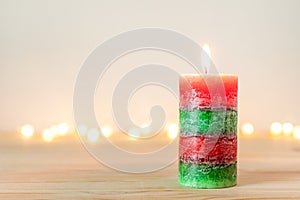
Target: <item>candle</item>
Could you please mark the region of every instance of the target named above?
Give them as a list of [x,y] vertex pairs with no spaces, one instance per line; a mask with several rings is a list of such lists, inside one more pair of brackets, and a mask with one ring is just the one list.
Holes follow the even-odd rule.
[[180,107],[179,111],[180,121],[179,164],[179,174],[178,179],[180,184],[187,186],[199,188],[219,188],[228,187],[236,185],[237,165],[237,101],[238,79],[236,75],[186,75],[180,77]]

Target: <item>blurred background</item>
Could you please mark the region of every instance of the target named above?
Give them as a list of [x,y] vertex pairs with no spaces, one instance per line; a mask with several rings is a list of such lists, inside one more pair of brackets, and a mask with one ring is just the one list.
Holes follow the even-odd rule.
[[[70,0],[0,0],[0,168],[1,174],[0,199],[85,199],[103,199],[124,198],[133,199],[166,197],[176,199],[185,197],[189,199],[210,198],[230,199],[261,198],[275,199],[300,198],[299,156],[300,148],[300,97],[299,89],[300,59],[300,0],[294,0],[188,0],[184,1],[164,0],[153,0],[149,1],[133,0],[119,1],[115,0],[105,1],[88,0],[84,1]],[[76,79],[82,65],[92,51],[103,42],[120,33],[144,27],[156,27],[173,30],[185,35],[201,45],[208,44],[213,62],[220,73],[239,75],[239,129],[238,186],[226,190],[202,190],[199,197],[199,191],[181,187],[177,182],[177,175],[178,129],[178,101],[173,94],[161,87],[153,85],[141,88],[130,98],[128,110],[134,123],[143,128],[141,132],[131,129],[129,134],[136,137],[152,132],[146,128],[149,123],[149,113],[152,105],[161,104],[167,113],[167,122],[162,134],[158,137],[143,141],[130,137],[121,138],[114,124],[111,109],[111,97],[117,83],[127,72],[144,64],[156,63],[170,67],[180,73],[191,73],[192,67],[176,56],[167,53],[147,50],[131,53],[114,62],[98,84],[95,94],[95,113],[98,121],[102,122],[102,131],[82,125],[77,127],[81,139],[124,166],[143,168],[162,161],[166,158],[174,158],[173,165],[164,165],[165,169],[151,173],[135,175],[117,172],[103,165],[103,162],[87,152],[75,131],[73,119],[73,93]],[[175,147],[170,155],[154,157],[138,163],[125,157],[119,158],[112,155],[104,141],[104,136],[125,152],[141,153],[154,152],[170,144]]]
[[[257,133],[269,132],[273,122],[279,122],[282,130],[282,125],[287,122],[294,127],[300,123],[300,107],[297,106],[300,99],[298,88],[300,81],[298,77],[300,60],[300,25],[299,1],[266,0],[242,1],[237,0],[221,1],[189,1],[185,2],[169,1],[84,1],[40,1],[36,0],[20,1],[10,1],[0,0],[0,89],[1,97],[0,110],[1,132],[10,132],[18,130],[24,125],[28,124],[34,127],[36,132],[42,132],[45,128],[62,123],[73,129],[72,102],[74,84],[78,73],[82,64],[92,50],[107,39],[122,32],[143,27],[159,27],[174,30],[186,35],[201,45],[208,44],[211,50],[211,57],[220,73],[238,74],[239,78],[239,120],[241,126],[249,121]],[[104,78],[107,82],[99,83],[99,87],[104,87],[101,91],[111,95],[115,83],[121,75],[133,67],[146,63],[163,63],[184,72],[188,66],[178,58],[165,53],[151,52],[138,52],[121,59],[115,63]],[[176,112],[177,100],[165,91],[159,91],[161,95],[155,95],[153,88],[145,88],[145,92],[139,90],[130,103],[129,111],[136,123],[141,125],[148,123],[149,105],[160,102],[169,104],[170,115],[169,121],[176,124],[177,116]],[[110,123],[108,116],[111,114],[106,105],[110,100],[101,99],[95,94],[96,101],[95,106],[98,117],[102,117]],[[149,98],[146,93],[154,94],[155,98]],[[171,101],[163,102],[167,99]]]

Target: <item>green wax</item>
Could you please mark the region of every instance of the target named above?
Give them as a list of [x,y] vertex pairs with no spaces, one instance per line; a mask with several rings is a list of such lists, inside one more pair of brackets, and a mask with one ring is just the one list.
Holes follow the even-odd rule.
[[219,134],[217,135],[224,134],[235,134],[237,131],[237,117],[238,119],[237,111],[233,110],[189,110],[191,111],[185,110],[181,110],[180,108],[179,112],[180,122],[180,131],[181,135],[196,135]]
[[197,188],[221,188],[230,187],[236,185],[237,170],[237,166],[236,162],[231,164],[198,164],[186,163],[179,160],[179,169],[178,180],[181,185]]

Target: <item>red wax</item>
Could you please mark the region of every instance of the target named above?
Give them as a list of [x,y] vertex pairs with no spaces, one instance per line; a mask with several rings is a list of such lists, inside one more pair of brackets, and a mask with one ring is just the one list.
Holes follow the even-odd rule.
[[193,136],[187,137],[181,136],[179,144],[179,157],[181,161],[200,164],[205,163],[213,164],[232,163],[236,161],[237,153],[237,135],[231,136],[209,136],[211,137],[205,136]]
[[236,75],[187,75],[180,78],[180,108],[189,110],[196,109],[199,107],[208,107],[212,106],[213,102],[217,102],[220,106],[226,106],[227,108],[231,108],[236,109],[237,105],[237,100],[238,78]]

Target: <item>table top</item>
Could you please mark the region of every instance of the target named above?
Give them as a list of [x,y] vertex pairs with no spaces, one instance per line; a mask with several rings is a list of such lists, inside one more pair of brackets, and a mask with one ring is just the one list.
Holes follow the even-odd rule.
[[181,186],[177,183],[177,163],[157,172],[142,174],[131,174],[118,172],[106,167],[94,159],[83,147],[78,138],[74,137],[49,143],[38,141],[26,141],[17,137],[11,137],[6,134],[0,134],[0,167],[1,171],[0,188],[0,199],[113,199],[117,198],[126,199],[179,199],[183,198],[192,199],[284,199],[292,198],[300,200],[300,141],[260,138],[240,138],[239,143],[238,176],[238,184],[234,187],[222,189],[194,189]]

